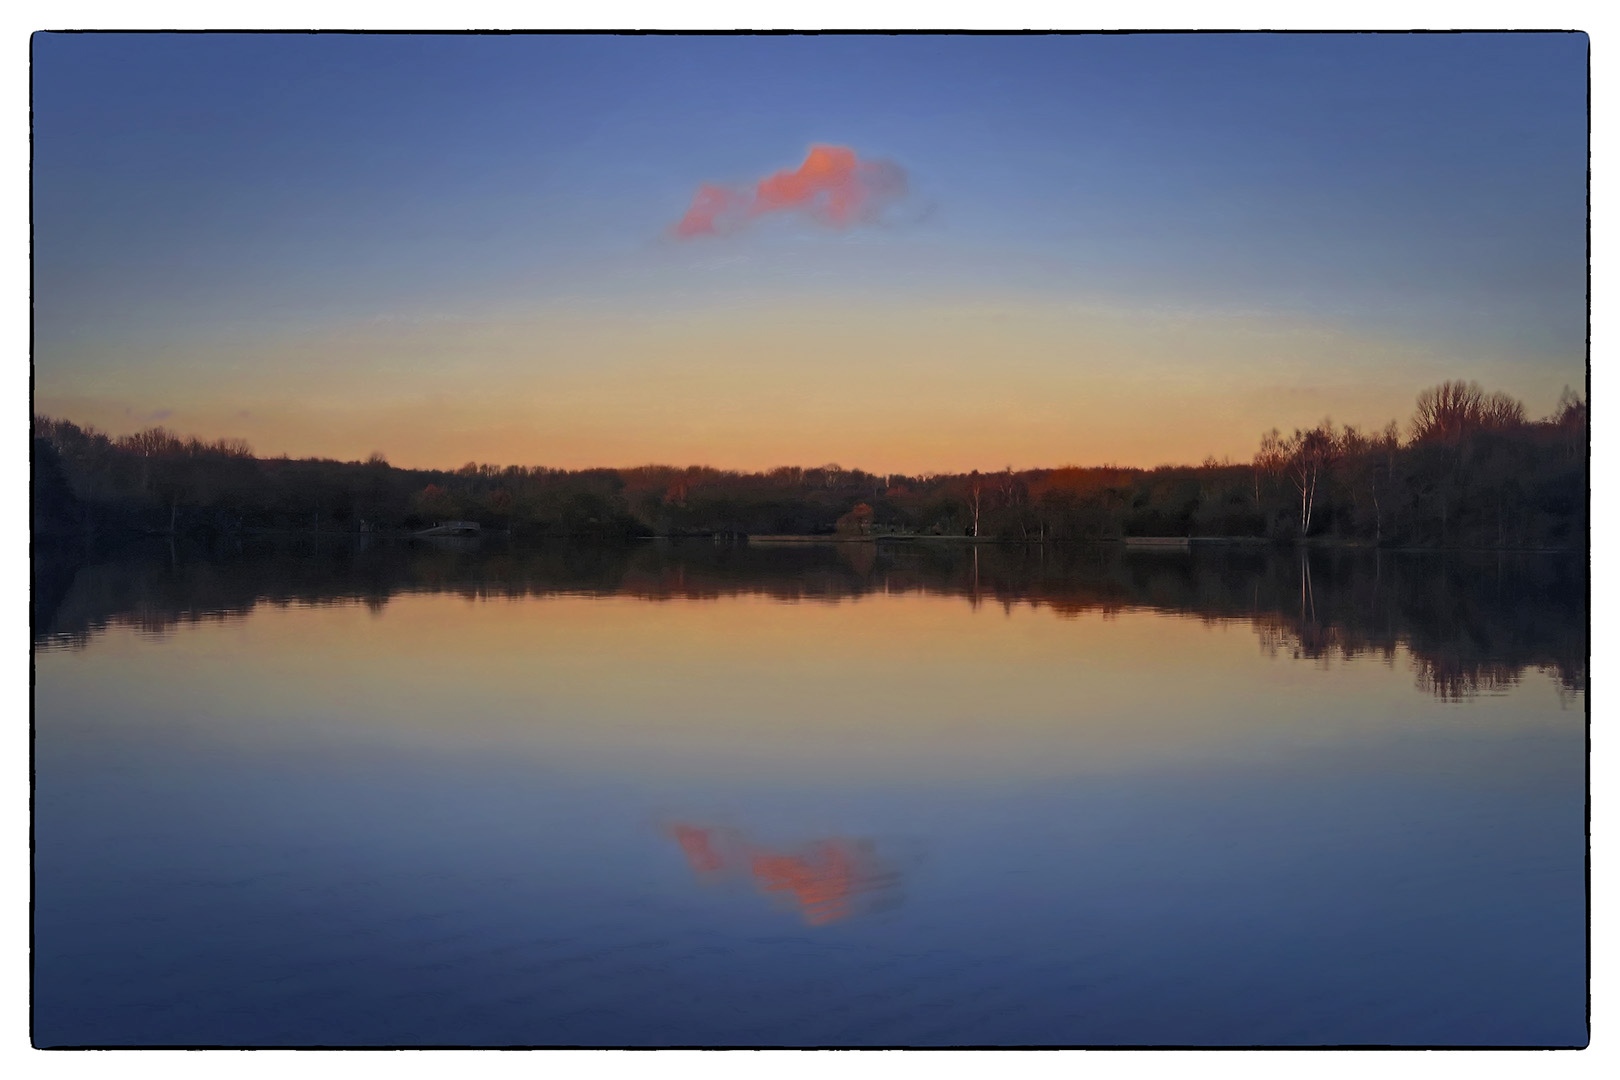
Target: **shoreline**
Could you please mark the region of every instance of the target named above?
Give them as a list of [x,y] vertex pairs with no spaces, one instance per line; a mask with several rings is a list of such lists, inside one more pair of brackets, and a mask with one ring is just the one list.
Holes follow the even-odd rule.
[[[406,530],[347,531],[304,529],[249,528],[228,537],[234,540],[282,540],[407,542],[472,549],[492,540],[505,544],[637,544],[649,542],[730,545],[795,546],[839,544],[1026,547],[1031,546],[1115,546],[1139,553],[1171,554],[1211,548],[1296,549],[1418,553],[1490,553],[1503,554],[1590,555],[1591,547],[1514,547],[1379,545],[1354,540],[1201,536],[1179,537],[1111,537],[1068,539],[1017,539],[947,535],[888,533],[864,536],[831,534],[781,534],[739,535],[717,534],[616,536],[568,535],[515,535],[509,530],[487,530],[479,535],[428,535]],[[196,541],[202,538],[186,533],[141,533],[111,539],[112,546],[159,541]],[[39,555],[37,540],[59,539],[37,536],[34,557]]]

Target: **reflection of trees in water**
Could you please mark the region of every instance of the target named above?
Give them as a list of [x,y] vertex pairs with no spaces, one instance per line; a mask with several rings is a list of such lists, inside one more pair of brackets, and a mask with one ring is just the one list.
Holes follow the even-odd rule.
[[[1395,638],[1376,639],[1343,627],[1274,617],[1255,620],[1255,628],[1263,651],[1270,656],[1318,660],[1375,658],[1391,664],[1400,650]],[[1433,655],[1409,654],[1418,688],[1448,702],[1464,701],[1485,694],[1502,693],[1519,685],[1525,665],[1499,660],[1464,657],[1451,652]],[[1556,664],[1532,665],[1559,680],[1564,696],[1583,690],[1578,671],[1565,672]]]
[[1339,552],[1296,557],[1294,572],[1302,592],[1297,602],[1253,619],[1266,652],[1319,660],[1375,656],[1392,663],[1399,644],[1410,654],[1418,688],[1447,701],[1467,700],[1482,693],[1502,693],[1518,685],[1526,669],[1533,668],[1555,678],[1566,701],[1584,692],[1586,673],[1586,588],[1584,563],[1551,556],[1490,554],[1486,556]]
[[1446,701],[1460,701],[1485,693],[1501,693],[1519,685],[1522,669],[1507,664],[1484,661],[1467,661],[1452,657],[1431,658],[1415,657],[1414,661],[1418,687]]
[[758,845],[736,830],[677,824],[668,829],[700,881],[749,879],[759,892],[784,899],[801,914],[807,925],[818,926],[897,905],[900,872],[879,858],[870,840],[821,839],[786,852]]
[[1174,551],[1128,550],[1116,544],[959,545],[919,543],[770,545],[706,543],[442,549],[420,544],[318,545],[306,542],[223,553],[135,551],[79,568],[36,560],[35,640],[43,644],[78,644],[110,624],[159,634],[175,624],[241,615],[260,603],[314,605],[364,602],[376,613],[399,594],[450,592],[469,599],[564,595],[619,595],[655,601],[763,594],[780,600],[838,602],[875,594],[949,595],[1000,606],[1044,606],[1063,617],[1146,609],[1216,621],[1242,620],[1254,625],[1266,650],[1307,658],[1378,656],[1389,661],[1400,644],[1412,654],[1422,688],[1450,700],[1510,687],[1528,667],[1548,671],[1569,695],[1583,692],[1586,675],[1587,573],[1582,557],[1535,554],[1410,552],[1222,546]]

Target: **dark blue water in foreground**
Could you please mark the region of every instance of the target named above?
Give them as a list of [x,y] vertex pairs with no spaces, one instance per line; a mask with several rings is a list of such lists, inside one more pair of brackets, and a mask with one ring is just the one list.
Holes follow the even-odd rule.
[[35,1045],[797,1045],[1585,1044],[1584,671],[1584,591],[1541,565],[1497,565],[1493,595],[1479,567],[1302,565],[1296,556],[1111,555],[1088,564],[984,553],[981,560],[827,548],[723,558],[661,551],[582,571],[476,552],[290,556],[188,566],[134,561],[81,569],[36,643]]

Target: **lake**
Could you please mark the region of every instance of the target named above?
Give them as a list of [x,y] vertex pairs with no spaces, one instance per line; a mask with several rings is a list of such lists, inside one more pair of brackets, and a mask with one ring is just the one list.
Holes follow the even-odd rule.
[[1144,552],[1113,545],[651,543],[611,548],[287,542],[210,552],[138,548],[81,562],[45,556],[35,563],[34,1037],[36,1045],[911,1046],[1012,1045],[1583,1045],[1587,1042],[1586,757],[1587,576],[1584,557],[1216,547]]

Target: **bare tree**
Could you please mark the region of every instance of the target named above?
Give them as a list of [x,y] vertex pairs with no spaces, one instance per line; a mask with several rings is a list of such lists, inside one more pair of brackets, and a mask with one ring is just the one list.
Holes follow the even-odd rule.
[[[1398,426],[1392,419],[1379,435],[1372,440],[1369,448],[1374,456],[1373,466],[1370,472],[1371,494],[1375,512],[1375,543],[1381,543],[1383,517],[1380,490],[1386,491],[1393,482],[1396,453],[1399,447]],[[1379,482],[1382,473],[1382,486]]]
[[1003,508],[1016,518],[1023,538],[1028,539],[1027,523],[1021,509],[1027,498],[1028,493],[1027,486],[1009,464],[995,479]]
[[1580,395],[1565,385],[1551,420],[1562,434],[1566,455],[1571,458],[1577,457],[1585,450],[1588,420],[1586,403]]
[[1476,425],[1483,405],[1483,392],[1478,383],[1452,379],[1425,390],[1418,396],[1411,425],[1413,441],[1453,441],[1469,428]]
[[1480,426],[1486,430],[1505,431],[1516,429],[1523,426],[1526,420],[1525,408],[1521,402],[1502,392],[1498,391],[1487,395],[1482,403],[1480,421]]
[[1339,454],[1338,440],[1334,436],[1330,420],[1308,431],[1297,431],[1279,445],[1286,456],[1286,472],[1301,497],[1300,522],[1300,538],[1305,538],[1310,531],[1314,508],[1321,485]]
[[1418,442],[1435,441],[1452,443],[1479,430],[1504,431],[1521,427],[1526,419],[1523,403],[1501,391],[1486,394],[1477,383],[1452,380],[1427,389],[1419,395],[1412,423],[1412,438]]
[[1260,448],[1255,455],[1252,465],[1255,503],[1258,510],[1261,505],[1261,487],[1262,477],[1280,476],[1286,464],[1288,456],[1283,447],[1283,441],[1279,430],[1275,428],[1262,435]]
[[972,534],[976,539],[980,534],[980,518],[983,492],[984,488],[984,478],[978,470],[973,470],[969,477],[969,484],[970,504],[972,516]]

